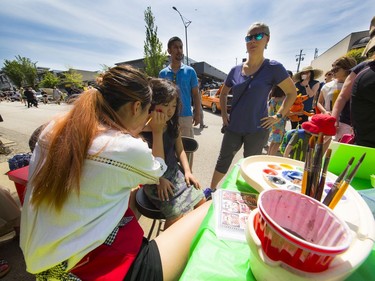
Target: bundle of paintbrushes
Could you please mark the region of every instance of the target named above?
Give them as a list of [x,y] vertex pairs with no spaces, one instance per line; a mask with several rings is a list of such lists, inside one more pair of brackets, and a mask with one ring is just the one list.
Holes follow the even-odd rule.
[[[315,140],[315,136],[311,136],[309,140],[309,145],[307,146],[304,170],[302,181],[302,193],[314,198],[319,201],[321,201],[326,179],[327,171],[332,151],[328,149],[323,160],[323,147],[324,137],[322,133],[319,133],[317,141]],[[344,170],[338,177],[322,203],[333,209],[341,198],[355,175],[365,156],[365,153],[363,155],[355,167],[347,177],[346,176],[354,160],[354,156],[350,159],[347,166]]]
[[337,178],[334,184],[331,189],[328,193],[323,202],[323,204],[327,205],[330,209],[334,209],[337,204],[340,200],[347,189],[349,185],[353,179],[363,161],[365,157],[366,153],[364,153],[349,174],[349,170],[351,166],[354,161],[354,157],[353,157],[349,160],[348,164],[344,170]]
[[315,141],[315,136],[311,136],[309,140],[309,144],[306,151],[306,155],[305,164],[302,182],[302,193],[307,195],[320,201],[324,187],[325,183],[327,169],[331,153],[330,149],[327,151],[322,170],[323,148],[323,134],[319,133],[317,141]]

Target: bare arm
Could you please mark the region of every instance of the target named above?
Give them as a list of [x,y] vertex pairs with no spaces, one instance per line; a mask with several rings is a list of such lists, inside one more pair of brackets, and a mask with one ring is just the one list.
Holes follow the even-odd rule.
[[229,122],[229,120],[227,110],[227,100],[228,94],[231,88],[230,88],[225,85],[223,85],[223,86],[220,93],[220,100],[221,114],[223,122],[224,125],[227,126]]
[[[284,117],[288,115],[289,111],[295,100],[297,96],[297,93],[296,88],[291,78],[289,77],[287,78],[277,85],[278,86],[282,89],[286,96],[278,112],[276,113],[279,113]],[[280,121],[280,119],[276,117],[276,115],[273,116],[265,117],[261,119],[262,123],[261,126],[268,129],[272,127],[272,126]]]
[[317,93],[319,89],[319,85],[321,84],[317,83],[311,88],[310,87],[306,87],[306,92],[307,94],[310,98],[315,96]]
[[199,124],[200,124],[200,113],[201,103],[201,99],[199,95],[199,92],[198,87],[196,87],[192,89],[192,94],[194,107],[193,118],[193,125],[195,126]]
[[184,151],[182,140],[180,135],[179,135],[176,140],[175,146],[176,148],[176,155],[185,173],[187,172],[191,172],[189,164],[187,158],[185,150]]
[[336,122],[337,126],[339,124],[339,120],[340,114],[344,107],[347,101],[350,100],[352,91],[352,86],[353,88],[354,81],[357,75],[353,72],[351,72],[347,78],[345,80],[343,86],[339,95],[333,107],[332,113],[331,115],[336,118]]
[[324,91],[323,88],[319,96],[319,98],[317,104],[317,106],[321,113],[325,114],[330,113],[325,109],[324,102],[325,104],[324,93],[323,95]]
[[176,140],[176,154],[183,169],[186,183],[189,188],[192,184],[197,189],[201,188],[200,184],[196,178],[193,175],[191,171],[190,167],[185,150],[184,151],[182,140],[180,135]]
[[164,154],[163,141],[163,128],[166,122],[166,116],[165,114],[161,112],[153,111],[150,117],[152,118],[149,124],[151,128],[153,136],[152,148],[152,152],[155,157],[159,157],[163,159],[165,158]]

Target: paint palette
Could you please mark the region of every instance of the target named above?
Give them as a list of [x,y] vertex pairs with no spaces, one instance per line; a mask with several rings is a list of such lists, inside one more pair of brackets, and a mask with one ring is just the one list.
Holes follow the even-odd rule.
[[262,170],[263,176],[266,179],[267,183],[276,188],[282,188],[286,189],[301,192],[301,184],[302,180],[303,172],[300,167],[298,167],[283,163],[279,164],[266,164]]

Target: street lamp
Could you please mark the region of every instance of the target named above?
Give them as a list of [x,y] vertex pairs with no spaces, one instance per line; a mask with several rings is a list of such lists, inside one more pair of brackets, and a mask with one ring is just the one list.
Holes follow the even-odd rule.
[[188,27],[191,23],[191,21],[182,16],[182,15],[175,6],[171,7],[176,11],[177,11],[180,16],[182,21],[185,28],[185,32],[186,46],[186,64],[189,65],[188,52],[188,44],[187,29]]

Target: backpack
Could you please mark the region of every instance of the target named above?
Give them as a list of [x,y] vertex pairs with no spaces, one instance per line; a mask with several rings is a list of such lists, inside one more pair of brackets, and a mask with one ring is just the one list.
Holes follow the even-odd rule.
[[14,170],[27,166],[28,166],[32,155],[31,153],[25,153],[23,154],[17,154],[12,157],[13,158],[8,159],[8,163],[10,171]]
[[[280,151],[283,155],[288,144],[290,140],[293,136],[294,134],[298,134],[298,138],[301,139],[304,137],[304,130],[302,129],[298,129],[292,129],[286,132],[283,137],[282,141],[280,145]],[[295,147],[293,147],[292,151],[295,151]],[[299,143],[295,144],[298,145],[299,145]]]

